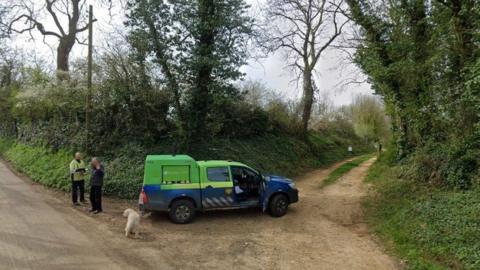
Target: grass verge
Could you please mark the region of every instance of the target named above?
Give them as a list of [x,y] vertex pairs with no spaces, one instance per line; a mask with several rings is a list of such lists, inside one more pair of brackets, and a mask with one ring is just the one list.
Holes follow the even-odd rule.
[[364,202],[365,215],[370,228],[383,239],[386,245],[392,252],[405,261],[407,269],[480,269],[480,220],[477,215],[480,211],[480,189],[476,189],[460,192],[434,188],[416,181],[399,178],[402,168],[389,166],[386,162],[381,159],[370,168],[366,181],[372,184],[373,189],[370,195]]
[[335,182],[341,177],[345,174],[347,173],[354,168],[359,166],[359,165],[373,157],[373,154],[366,154],[346,163],[343,164],[339,167],[330,173],[326,179],[321,183],[320,187],[323,188],[334,183]]

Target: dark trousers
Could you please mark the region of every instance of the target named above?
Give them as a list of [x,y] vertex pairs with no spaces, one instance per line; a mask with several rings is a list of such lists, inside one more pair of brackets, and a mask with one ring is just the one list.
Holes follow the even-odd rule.
[[78,191],[80,194],[80,201],[83,202],[85,201],[84,196],[85,190],[84,185],[85,187],[85,181],[83,180],[79,181],[72,181],[72,202],[75,203],[77,202],[78,196]]
[[92,206],[92,210],[103,211],[102,208],[102,198],[101,200],[102,192],[102,186],[91,186],[90,195],[90,201]]

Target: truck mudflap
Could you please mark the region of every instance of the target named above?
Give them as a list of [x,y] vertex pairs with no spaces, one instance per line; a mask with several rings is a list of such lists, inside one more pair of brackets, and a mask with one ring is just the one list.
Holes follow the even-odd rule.
[[138,207],[140,212],[144,212],[145,211],[145,207],[142,197],[142,195],[140,194],[138,202]]
[[268,210],[268,203],[270,194],[268,194],[268,195],[264,193],[261,198],[262,204],[262,211],[265,212]]
[[262,211],[265,212],[268,210],[267,204],[269,204],[264,201],[262,208]]

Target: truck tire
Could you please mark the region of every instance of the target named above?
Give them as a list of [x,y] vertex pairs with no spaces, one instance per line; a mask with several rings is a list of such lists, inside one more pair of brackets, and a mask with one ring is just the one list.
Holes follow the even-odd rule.
[[279,217],[283,216],[287,213],[289,202],[287,196],[283,194],[278,194],[273,196],[274,197],[270,199],[269,208],[271,217]]
[[185,199],[181,199],[172,203],[171,208],[170,206],[169,216],[172,222],[178,224],[185,224],[189,223],[194,219],[195,215],[195,209],[194,205],[191,200]]

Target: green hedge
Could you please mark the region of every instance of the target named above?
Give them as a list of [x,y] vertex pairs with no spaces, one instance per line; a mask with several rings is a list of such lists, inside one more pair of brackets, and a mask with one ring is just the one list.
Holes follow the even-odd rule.
[[[218,139],[206,145],[196,145],[188,154],[198,160],[220,159],[240,161],[260,170],[264,173],[273,173],[292,177],[297,176],[311,169],[343,159],[348,156],[347,145],[354,145],[355,149],[360,153],[371,151],[371,147],[362,144],[361,140],[357,138],[342,137],[333,133],[327,134],[311,134],[310,145],[295,137],[289,136],[268,135],[256,137],[246,140],[240,140]],[[72,160],[74,151],[59,150],[53,152],[49,147],[21,143],[11,140],[0,138],[0,154],[9,161],[20,171],[30,176],[33,180],[48,186],[66,190],[70,190],[70,181],[68,175],[68,164]],[[165,141],[153,147],[149,148],[132,143],[111,151],[108,155],[102,158],[106,169],[105,188],[106,194],[124,198],[136,198],[142,185],[144,160],[147,154],[167,154],[172,153],[172,143]]]
[[0,150],[3,157],[12,163],[17,170],[27,175],[35,181],[47,186],[57,188],[63,190],[68,190],[70,186],[69,173],[68,165],[71,160],[72,155],[69,152],[62,150],[54,152],[46,147],[38,146],[33,146],[16,143],[12,140],[4,139],[0,139]]
[[[0,154],[14,166],[17,171],[27,174],[33,180],[46,186],[55,188],[66,191],[71,190],[71,185],[69,175],[69,164],[73,158],[74,151],[58,150],[60,151],[52,151],[48,146],[37,146],[18,143],[13,140],[0,138]],[[143,157],[127,158],[124,152],[116,158],[105,160],[106,177],[105,182],[105,193],[109,195],[113,195],[126,198],[133,198],[137,195],[141,185],[141,181],[143,174]],[[86,184],[88,185],[89,179],[87,178]],[[90,160],[87,156],[84,160]]]

